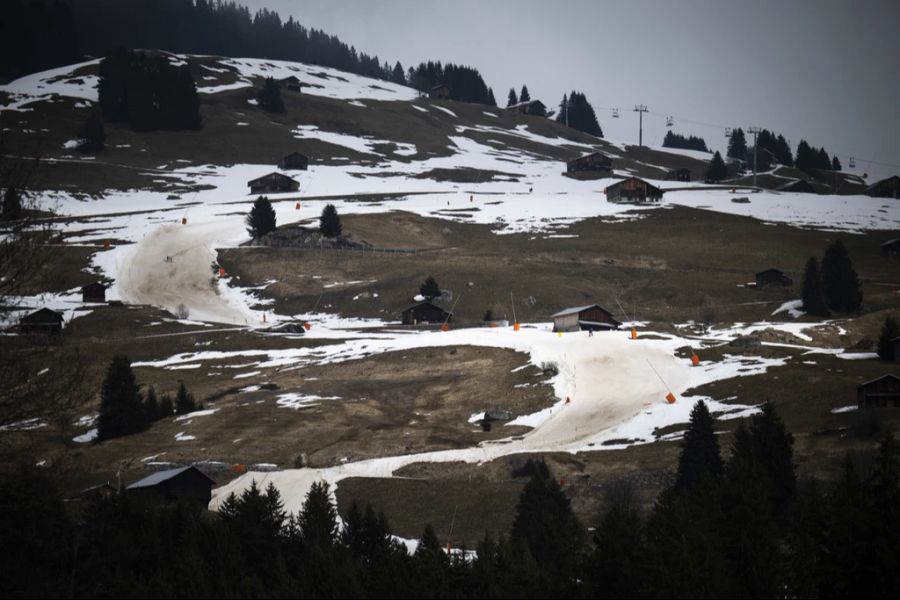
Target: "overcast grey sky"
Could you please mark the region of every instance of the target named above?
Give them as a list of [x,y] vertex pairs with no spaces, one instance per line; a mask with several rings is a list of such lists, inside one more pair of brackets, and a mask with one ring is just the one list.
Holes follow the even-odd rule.
[[[503,106],[509,89],[527,84],[532,97],[556,109],[564,92],[576,89],[585,93],[595,109],[606,138],[637,143],[637,115],[631,110],[640,102],[652,112],[644,120],[644,143],[660,144],[666,131],[665,115],[675,116],[675,132],[703,136],[713,148],[725,149],[724,126],[761,126],[784,134],[795,148],[801,138],[839,155],[846,168],[849,155],[871,173],[900,172],[900,168],[869,166],[867,160],[900,166],[900,46],[897,29],[900,19],[900,0],[752,0],[633,0],[621,1],[443,0],[240,0],[253,11],[264,6],[341,38],[361,51],[407,67],[429,59],[476,66]],[[611,118],[611,107],[621,108],[620,119]]]

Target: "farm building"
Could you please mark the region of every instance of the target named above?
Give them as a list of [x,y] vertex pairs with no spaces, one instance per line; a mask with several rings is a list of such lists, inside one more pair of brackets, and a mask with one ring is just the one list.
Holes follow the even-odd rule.
[[281,88],[289,91],[300,92],[302,85],[299,79],[296,76],[292,75],[278,80],[278,83]]
[[661,189],[637,177],[632,177],[608,186],[605,190],[607,201],[612,202],[657,202],[661,200],[663,193]]
[[33,333],[56,334],[61,333],[64,319],[62,314],[47,308],[43,308],[22,318],[18,327],[22,333]]
[[900,198],[900,176],[895,175],[874,183],[865,190],[865,194],[873,197]]
[[673,170],[669,171],[666,175],[666,180],[671,180],[685,182],[690,182],[692,179],[692,175],[690,170],[686,168],[680,168]]
[[528,115],[546,116],[546,106],[540,100],[529,100],[531,101],[522,102],[506,107],[506,110],[513,111]]
[[782,271],[774,268],[772,268],[756,273],[755,277],[756,283],[756,287],[760,288],[767,287],[789,287],[793,285],[793,280]]
[[429,90],[428,94],[430,98],[441,99],[445,100],[450,98],[450,89],[448,85],[444,84],[439,84],[434,86]]
[[408,324],[431,323],[442,323],[452,321],[452,313],[444,309],[429,301],[423,301],[409,307],[402,312],[402,324]]
[[277,164],[278,168],[282,170],[307,170],[309,162],[308,157],[298,152],[293,152],[280,159]]
[[900,378],[894,375],[888,374],[862,384],[857,388],[858,402],[859,408],[900,407]]
[[571,160],[567,162],[567,172],[584,172],[611,171],[613,163],[612,159],[603,153],[599,152],[596,152]]
[[782,191],[806,193],[817,193],[816,189],[806,180],[798,179],[798,180],[788,183],[778,188],[778,191]]
[[105,296],[107,286],[99,282],[95,282],[90,284],[86,285],[81,288],[82,294],[82,301],[86,303],[102,303],[106,301]]
[[611,313],[596,303],[592,305],[568,308],[551,315],[554,322],[553,332],[566,331],[617,329],[622,324],[613,317]]
[[207,508],[211,498],[211,491],[214,481],[194,466],[188,466],[160,471],[127,486],[126,491],[129,497],[147,505],[161,505],[178,502],[183,502],[202,508]]
[[251,193],[268,193],[293,192],[299,190],[299,182],[289,177],[276,172],[274,172],[250,181],[246,184],[250,187]]
[[895,257],[900,256],[900,238],[896,238],[885,242],[880,245],[883,256],[891,256]]

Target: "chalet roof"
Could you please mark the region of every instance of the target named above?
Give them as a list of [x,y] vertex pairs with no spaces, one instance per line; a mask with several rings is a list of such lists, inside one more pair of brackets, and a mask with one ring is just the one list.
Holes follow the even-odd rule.
[[299,79],[294,75],[289,75],[289,76],[282,78],[281,77],[278,81],[282,82],[289,81],[295,81],[299,83]]
[[529,107],[535,104],[540,104],[541,106],[545,106],[543,102],[536,100],[531,100],[511,105],[506,107],[506,109],[513,109],[520,108]]
[[814,187],[807,181],[802,179],[797,179],[776,188],[780,191],[807,191],[815,193],[816,191]]
[[96,289],[100,289],[104,290],[108,289],[108,286],[100,282],[94,282],[86,285],[81,288],[83,292],[84,291]]
[[662,194],[664,190],[638,177],[632,176],[614,183],[606,187],[605,191],[622,185],[626,182],[631,180],[635,180],[640,182]]
[[289,180],[299,184],[300,183],[292,178],[277,172],[273,172],[255,179],[249,181],[247,185],[252,185],[259,182],[263,182],[265,180],[273,177],[283,179]]
[[430,88],[431,91],[437,90],[442,88],[446,88],[450,89],[448,85],[444,83],[440,83]]
[[48,308],[42,308],[22,318],[22,321],[29,322],[41,322],[56,321],[61,322],[65,319],[62,314]]
[[287,154],[282,157],[282,160],[288,158],[296,156],[301,156],[299,157],[307,158],[308,157],[304,154],[298,151],[294,151]]
[[452,311],[446,309],[430,301],[421,301],[409,306],[401,312],[405,312],[420,306],[427,305],[431,306],[449,314],[452,315]]
[[691,173],[690,169],[689,169],[685,167],[684,167],[673,169],[667,172],[671,173],[675,173],[686,172]]
[[127,490],[151,487],[172,479],[192,469],[198,472],[212,483],[214,483],[214,481],[194,466],[193,465],[184,467],[159,471],[127,486]]
[[900,243],[900,238],[895,238],[884,242],[879,246],[883,247],[888,246],[895,244]]
[[550,316],[554,318],[568,315],[581,313],[583,311],[592,308],[598,308],[603,311],[612,314],[597,303],[589,305],[567,308],[560,311]]
[[863,383],[856,387],[859,389],[866,387],[872,384],[882,381],[886,379],[892,379],[900,381],[900,377],[892,374],[886,374],[881,376]]
[[611,157],[605,153],[600,151],[597,151],[584,155],[578,157],[570,160],[567,162],[575,162],[587,159],[592,157],[599,156],[611,161],[613,161]]
[[873,191],[881,185],[894,180],[900,179],[900,176],[894,175],[875,182],[865,189],[866,192]]
[[785,272],[779,269],[775,268],[769,268],[762,271],[756,273],[756,275],[760,275],[772,272],[775,273],[783,275],[787,274]]

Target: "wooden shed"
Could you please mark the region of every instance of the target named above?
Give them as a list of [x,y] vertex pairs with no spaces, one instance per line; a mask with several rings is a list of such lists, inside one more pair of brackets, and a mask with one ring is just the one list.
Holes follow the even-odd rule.
[[279,160],[277,164],[278,168],[282,170],[308,170],[309,158],[300,152],[292,152]]
[[680,168],[669,171],[666,175],[666,180],[671,180],[685,182],[690,182],[692,179],[692,174],[690,170],[686,168]]
[[250,187],[251,193],[270,193],[293,192],[299,190],[299,182],[285,175],[274,172],[250,181],[246,184]]
[[47,308],[43,308],[22,318],[19,325],[20,332],[28,334],[34,333],[51,334],[58,334],[62,332],[64,318],[62,314]]
[[615,319],[609,311],[597,304],[568,308],[551,315],[554,322],[554,332],[562,331],[567,332],[583,330],[598,330],[617,329],[622,323]]
[[429,301],[423,301],[409,307],[402,312],[402,323],[407,325],[411,324],[428,323],[442,323],[452,321],[452,313]]
[[86,285],[81,288],[82,294],[82,301],[86,303],[102,303],[106,302],[105,294],[108,286],[98,282],[95,282],[90,284]]
[[889,407],[900,408],[900,377],[891,374],[887,374],[873,380],[864,383],[857,387],[858,405],[861,408],[874,408]]
[[448,85],[442,83],[434,86],[429,90],[428,94],[430,98],[441,99],[445,100],[450,98],[450,89]]
[[611,158],[602,152],[596,152],[568,161],[567,164],[567,172],[571,173],[576,172],[609,172],[612,170],[613,162]]
[[873,197],[900,198],[900,176],[895,175],[874,183],[865,190],[865,194]]
[[608,186],[605,190],[607,201],[612,202],[629,202],[633,203],[658,202],[662,199],[663,192],[661,189],[637,177],[632,177]]
[[195,505],[199,508],[207,508],[211,498],[211,491],[214,481],[194,466],[188,466],[157,472],[127,486],[125,490],[129,497],[146,505],[163,505],[171,503],[184,503]]
[[302,87],[300,80],[294,75],[289,76],[278,80],[279,86],[284,90],[296,92],[300,92]]
[[770,268],[755,274],[756,286],[758,288],[769,287],[789,287],[793,285],[793,280],[782,271],[775,268]]
[[880,245],[882,254],[885,256],[894,257],[900,256],[900,238],[896,238],[885,242]]

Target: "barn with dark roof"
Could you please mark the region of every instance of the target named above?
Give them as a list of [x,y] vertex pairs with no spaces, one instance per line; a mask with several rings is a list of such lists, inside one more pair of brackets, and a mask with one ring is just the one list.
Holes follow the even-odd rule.
[[211,500],[211,491],[214,481],[195,466],[187,466],[157,472],[127,486],[125,490],[129,497],[147,505],[161,505],[173,503],[185,503],[206,508]]
[[597,304],[567,308],[551,315],[554,323],[554,332],[567,332],[583,330],[597,330],[616,329],[623,324],[615,319],[609,311]]

